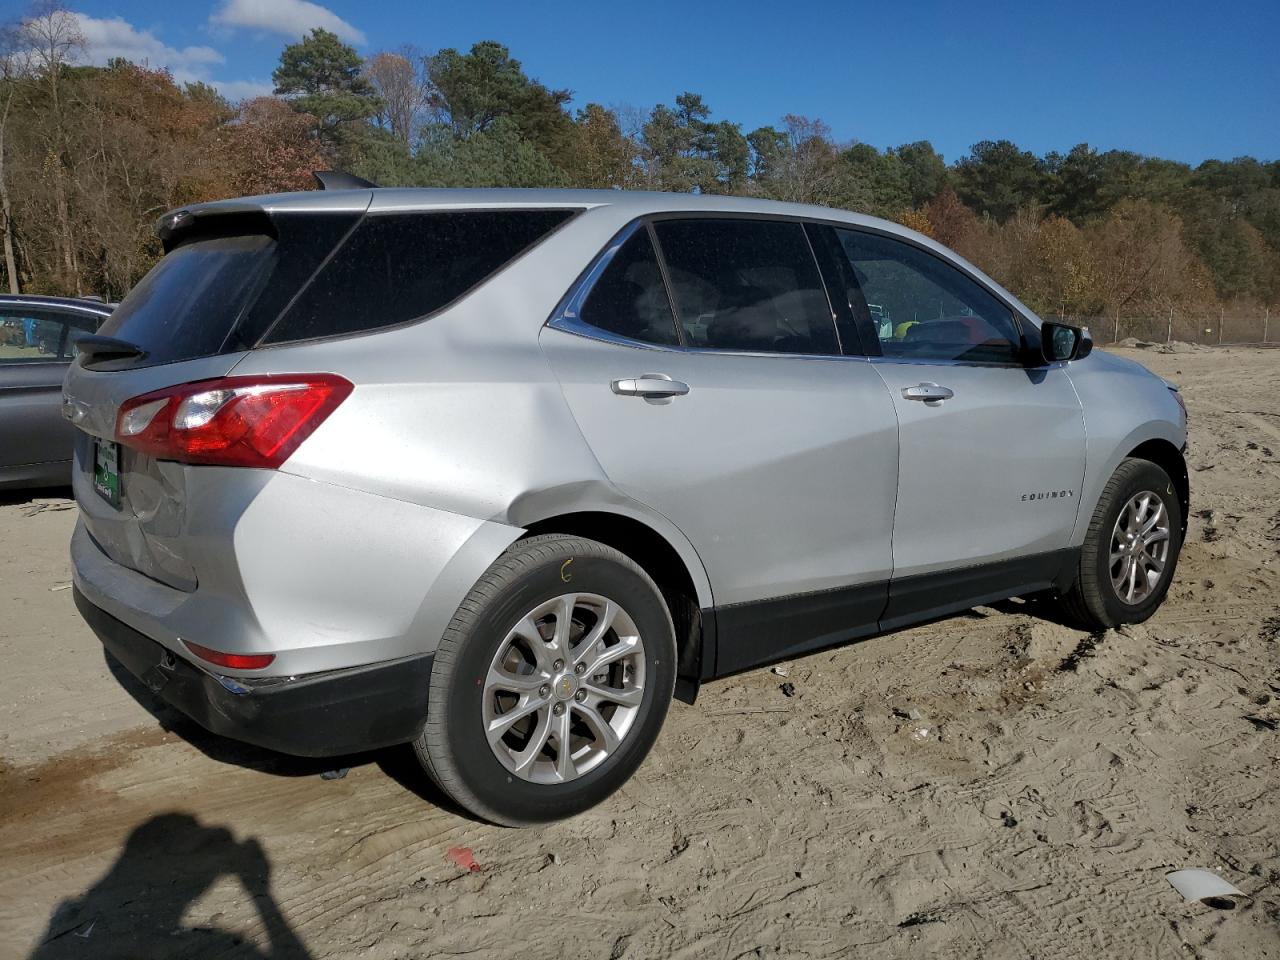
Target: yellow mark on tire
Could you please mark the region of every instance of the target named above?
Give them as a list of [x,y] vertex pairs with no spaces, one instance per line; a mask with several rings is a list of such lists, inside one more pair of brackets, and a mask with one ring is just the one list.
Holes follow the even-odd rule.
[[560,577],[563,582],[570,582],[572,578],[572,574],[567,571],[569,566],[573,561],[573,557],[563,562],[560,568]]

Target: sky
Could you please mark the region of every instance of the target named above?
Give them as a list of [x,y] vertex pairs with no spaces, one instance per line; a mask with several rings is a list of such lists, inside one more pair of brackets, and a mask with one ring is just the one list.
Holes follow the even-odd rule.
[[[1039,155],[1086,142],[1098,149],[1126,149],[1196,164],[1210,157],[1280,159],[1280,0],[1054,2],[1042,0],[1003,3],[902,0],[895,2],[714,2],[651,0],[641,3],[383,0],[98,0],[68,0],[68,7],[80,16],[91,63],[118,56],[169,68],[176,79],[212,81],[230,99],[268,93],[281,48],[316,25],[332,29],[366,56],[409,43],[428,52],[493,38],[507,45],[529,74],[552,88],[571,89],[575,108],[589,102],[648,109],[687,90],[701,93],[717,118],[741,123],[744,133],[791,113],[824,120],[838,141],[862,141],[883,148],[926,138],[951,162],[980,140],[1007,138]],[[30,8],[26,0],[0,0],[0,20],[19,18]]]

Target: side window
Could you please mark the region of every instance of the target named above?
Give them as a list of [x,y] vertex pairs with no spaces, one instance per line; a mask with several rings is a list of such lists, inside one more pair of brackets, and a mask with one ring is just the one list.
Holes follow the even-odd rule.
[[573,215],[571,210],[484,210],[368,215],[265,336],[264,342],[277,343],[367,331],[424,317],[456,301],[532,247]]
[[681,219],[660,221],[655,224],[686,346],[714,349],[807,354],[835,354],[839,352],[832,311],[801,223],[745,219]]
[[580,309],[579,320],[596,328],[629,338],[656,344],[677,344],[678,336],[670,304],[648,231],[642,227],[630,236],[617,251],[595,282]]
[[0,313],[0,363],[5,365],[29,362],[51,362],[70,356],[65,351],[65,334],[68,329],[68,318],[61,314],[49,311],[33,311],[17,308]]
[[953,360],[992,363],[1017,363],[1020,338],[1011,310],[962,272],[931,254],[899,241],[854,231],[836,230],[855,277],[859,291],[851,291],[851,305],[875,331],[885,356],[915,359]]

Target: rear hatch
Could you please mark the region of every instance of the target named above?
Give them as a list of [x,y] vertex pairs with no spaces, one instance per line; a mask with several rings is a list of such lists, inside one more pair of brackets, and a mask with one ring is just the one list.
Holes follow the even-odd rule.
[[167,252],[99,330],[97,352],[81,350],[64,383],[64,411],[78,428],[73,483],[86,531],[111,560],[181,590],[192,591],[198,585],[185,537],[189,467],[115,443],[120,407],[131,398],[167,387],[226,376],[270,327],[359,220],[372,194],[364,192],[328,196],[324,212],[276,210],[233,203],[208,205],[167,215],[158,228]]
[[[239,511],[270,476],[258,467],[278,468],[292,450],[287,437],[267,451],[255,448],[246,456],[209,456],[205,440],[222,441],[256,417],[263,427],[254,441],[280,439],[281,409],[318,423],[353,389],[338,371],[283,369],[249,377],[228,375],[254,349],[361,333],[421,319],[450,306],[574,216],[575,209],[370,209],[371,191],[345,191],[213,204],[169,213],[157,228],[168,253],[117,308],[96,338],[83,338],[64,385],[64,412],[78,428],[74,485],[86,532],[112,561],[180,590],[194,591],[199,579],[193,546],[212,538],[230,539]],[[296,423],[289,428],[294,446],[307,435]],[[158,391],[174,394],[167,400],[143,396]]]

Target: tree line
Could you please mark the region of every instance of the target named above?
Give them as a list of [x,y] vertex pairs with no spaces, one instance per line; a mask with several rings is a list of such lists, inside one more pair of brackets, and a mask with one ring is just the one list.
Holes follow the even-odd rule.
[[956,249],[1042,313],[1100,317],[1168,310],[1261,310],[1280,302],[1280,164],[1247,157],[1188,164],[1080,143],[1065,154],[1034,155],[1007,140],[983,141],[949,165],[927,140],[881,150],[862,142],[840,143],[822,121],[794,114],[754,131],[715,116],[703,97],[691,91],[651,108],[570,105],[574,95],[531,78],[503,44],[491,41],[427,54],[410,46],[363,57],[334,34],[320,28],[282,50],[272,95],[231,104],[205,83],[176,84],[168,72],[117,59],[100,68],[78,65],[85,48],[73,15],[48,2],[0,35],[0,218],[7,286],[15,291],[122,297],[161,254],[151,224],[165,210],[191,202],[312,187],[311,169],[342,168],[384,185],[456,187],[594,187],[742,195],[832,206],[896,220]]

